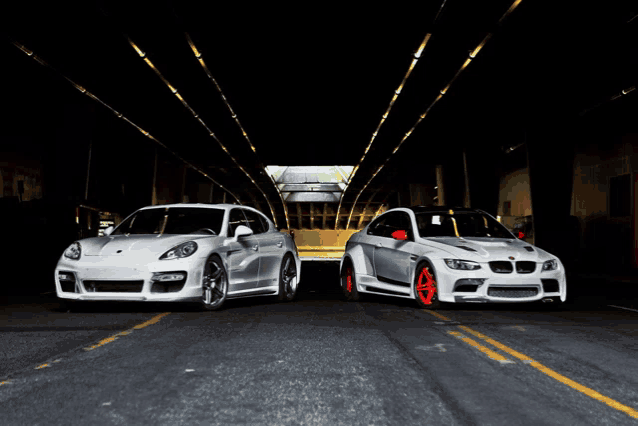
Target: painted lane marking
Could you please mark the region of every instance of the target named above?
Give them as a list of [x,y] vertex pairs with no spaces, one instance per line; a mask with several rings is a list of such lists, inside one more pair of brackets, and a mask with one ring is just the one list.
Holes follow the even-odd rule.
[[166,312],[156,316],[145,322],[137,325],[130,329],[123,331],[111,336],[101,340],[97,343],[89,347],[85,347],[84,350],[87,351],[93,350],[97,348],[112,342],[116,340],[120,337],[125,336],[131,334],[134,330],[138,330],[148,326],[156,323],[160,320],[165,316],[170,314],[170,312]]
[[613,305],[606,305],[612,307],[613,307],[630,311],[634,312],[638,312],[638,310],[625,307]]
[[440,319],[444,320],[445,321],[451,321],[451,319],[437,312],[429,310],[423,310],[435,316]]
[[515,362],[490,349],[485,346],[481,345],[474,340],[466,336],[459,332],[453,331],[448,331],[448,333],[461,340],[478,350],[482,352],[490,358],[497,361],[502,364],[510,364]]
[[8,384],[12,384],[11,380],[4,380],[6,381],[1,381],[0,383],[0,387],[1,386]]
[[514,325],[512,326],[507,326],[504,328],[511,328],[516,329],[520,331],[526,331],[525,328],[519,325]]
[[415,349],[424,350],[426,351],[437,350],[441,352],[445,352],[447,351],[445,347],[444,348],[444,344],[439,343],[432,346],[423,346],[425,345],[416,346]]
[[633,418],[638,419],[638,411],[630,407],[601,394],[598,392],[564,376],[543,365],[531,358],[504,345],[494,340],[483,334],[473,330],[465,326],[458,326],[463,330],[478,337],[517,358],[523,361],[523,363],[531,366],[560,382],[592,398],[602,402],[615,409],[623,412]]
[[34,369],[42,369],[50,366],[50,364],[49,363],[45,363],[35,367]]

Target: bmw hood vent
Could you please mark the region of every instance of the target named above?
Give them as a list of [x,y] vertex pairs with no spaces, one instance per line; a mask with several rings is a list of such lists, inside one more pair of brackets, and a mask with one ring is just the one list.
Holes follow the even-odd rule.
[[524,248],[529,252],[533,252],[534,251],[533,247],[529,246],[525,246]]
[[466,246],[455,246],[458,248],[463,249],[467,251],[474,252],[478,252],[474,249]]

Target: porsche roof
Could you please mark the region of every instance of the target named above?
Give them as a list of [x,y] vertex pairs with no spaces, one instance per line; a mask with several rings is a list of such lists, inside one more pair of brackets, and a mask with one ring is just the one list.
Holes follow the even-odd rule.
[[459,207],[454,207],[444,206],[433,205],[429,206],[418,206],[406,207],[416,213],[428,213],[435,212],[448,213],[451,209],[455,212],[480,212],[480,210],[475,209],[471,208]]

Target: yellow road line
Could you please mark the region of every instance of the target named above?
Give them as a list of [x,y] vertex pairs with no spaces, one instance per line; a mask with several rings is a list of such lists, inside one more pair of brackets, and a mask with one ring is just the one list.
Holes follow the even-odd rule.
[[498,353],[480,344],[474,340],[463,335],[462,333],[454,331],[448,331],[448,333],[470,345],[487,355],[488,357],[501,363],[515,363],[512,361]]
[[87,351],[92,350],[114,341],[123,336],[130,334],[135,330],[138,330],[148,326],[156,323],[160,320],[165,316],[170,314],[170,312],[166,312],[156,316],[145,322],[137,325],[130,329],[123,331],[111,336],[101,340],[97,343],[89,347],[85,347],[84,350]]
[[602,402],[615,409],[623,412],[633,418],[638,419],[638,411],[630,407],[601,394],[594,390],[578,383],[566,377],[543,365],[529,357],[506,346],[494,340],[483,334],[473,330],[465,326],[458,327],[468,332],[519,359],[526,361],[526,364],[531,366],[558,381],[592,398]]
[[440,319],[444,320],[445,321],[451,321],[451,319],[437,312],[429,310],[423,310],[435,316]]
[[531,362],[535,361],[533,359],[504,345],[490,338],[483,334],[471,329],[468,327],[459,325],[459,328],[473,335],[482,339],[503,351],[523,361]]
[[0,384],[0,386],[2,386],[6,384],[10,384],[11,382],[11,380],[4,380],[6,381],[1,381]]
[[51,366],[47,363],[45,363],[40,365],[36,367],[34,368],[36,369],[40,369]]

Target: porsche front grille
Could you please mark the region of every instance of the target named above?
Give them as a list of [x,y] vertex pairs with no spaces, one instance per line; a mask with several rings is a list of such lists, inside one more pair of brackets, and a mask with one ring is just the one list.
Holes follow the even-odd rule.
[[83,281],[86,292],[112,292],[137,293],[142,291],[144,282],[143,280],[123,281],[89,280]]
[[536,296],[538,293],[538,287],[490,287],[488,290],[488,296],[494,297],[509,298],[523,298]]

